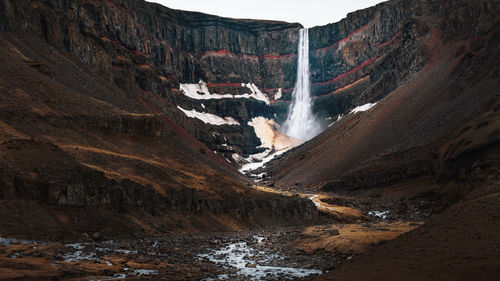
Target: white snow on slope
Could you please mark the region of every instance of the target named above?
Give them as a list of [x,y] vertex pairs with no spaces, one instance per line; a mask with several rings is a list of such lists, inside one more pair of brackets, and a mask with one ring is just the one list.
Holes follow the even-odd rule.
[[377,104],[378,103],[368,103],[357,107],[353,109],[350,113],[355,113],[369,110],[371,108]]
[[[259,158],[260,162],[253,162],[246,164],[242,165],[242,167],[238,170],[242,173],[249,171],[255,170],[259,168],[264,166],[265,164],[274,159],[275,156],[278,156],[284,153],[290,149],[285,149],[283,150],[277,151],[273,153],[269,153],[271,152],[271,150],[267,150],[264,152],[266,156],[260,159]],[[255,155],[252,155],[248,157],[250,158],[251,157],[255,157]]]
[[279,88],[277,92],[274,97],[275,100],[277,100],[281,98],[282,96],[282,88]]
[[223,94],[210,93],[206,82],[201,80],[196,84],[180,84],[180,89],[184,95],[194,99],[203,100],[213,99],[234,98],[253,98],[264,102],[269,106],[270,102],[266,95],[263,94],[254,83],[242,83],[241,86],[249,88],[252,92],[249,94],[234,95],[228,94],[221,95]]
[[191,110],[186,110],[182,108],[178,105],[177,108],[184,112],[189,118],[196,118],[202,121],[207,124],[216,125],[240,125],[240,123],[233,118],[231,117],[225,117],[223,118],[210,113],[198,112],[195,109]]
[[[339,114],[336,121],[335,121],[328,125],[328,127],[330,127],[341,119],[343,116],[342,114]],[[331,120],[331,117],[330,118]]]
[[252,98],[263,101],[268,105],[270,104],[270,102],[268,98],[262,93],[254,83],[241,83],[242,87],[246,87],[250,89],[252,92],[250,95],[246,94],[241,95],[237,95],[233,96],[236,98],[238,97],[247,98]]

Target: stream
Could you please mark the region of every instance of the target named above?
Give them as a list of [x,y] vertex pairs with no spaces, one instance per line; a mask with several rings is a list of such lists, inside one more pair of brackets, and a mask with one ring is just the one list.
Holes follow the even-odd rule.
[[[286,266],[285,258],[279,254],[267,252],[263,250],[254,248],[250,246],[245,242],[235,242],[217,250],[213,250],[207,254],[200,254],[199,257],[223,266],[233,271],[231,274],[221,274],[214,278],[208,278],[204,280],[237,280],[241,278],[244,280],[291,280],[297,278],[305,277],[311,275],[322,274],[323,270],[290,267]],[[253,239],[257,246],[262,244],[266,237],[254,236]]]

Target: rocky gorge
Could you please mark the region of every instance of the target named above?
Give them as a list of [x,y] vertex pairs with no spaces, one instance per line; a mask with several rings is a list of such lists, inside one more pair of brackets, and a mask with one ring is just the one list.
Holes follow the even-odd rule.
[[498,0],[394,0],[348,14],[342,21],[308,29],[311,109],[323,132],[306,142],[286,135],[283,128],[295,90],[298,68],[299,23],[225,18],[201,13],[176,10],[140,0],[0,0],[0,280],[92,280],[96,279],[235,280],[451,280],[462,274],[472,280],[493,280],[498,275],[499,177],[499,73],[500,57],[499,4]]
[[[281,123],[286,114],[295,80],[299,24],[259,21],[241,21],[197,13],[178,11],[140,1],[27,1],[2,1],[2,26],[11,31],[36,33],[51,45],[65,50],[118,87],[129,92],[136,88],[152,92],[156,101],[143,100],[160,111],[168,113],[171,119],[213,150],[224,154],[229,161],[235,161],[230,155],[237,153],[244,157],[257,153],[261,142],[247,122],[259,116]],[[312,92],[315,97],[315,112],[323,121],[324,127],[357,106],[378,101],[422,67],[433,54],[422,39],[439,23],[428,18],[433,14],[451,13],[453,9],[444,10],[440,5],[424,2],[403,1],[395,3],[390,2],[349,14],[347,18],[337,23],[310,29],[311,45],[311,74]],[[250,83],[267,97],[268,101],[241,98],[233,99],[208,99],[201,102],[183,95],[179,84],[196,84],[200,81],[205,82],[209,92],[228,95],[250,94],[253,90],[241,85]],[[176,107],[237,119],[241,126],[216,126],[187,118]]]

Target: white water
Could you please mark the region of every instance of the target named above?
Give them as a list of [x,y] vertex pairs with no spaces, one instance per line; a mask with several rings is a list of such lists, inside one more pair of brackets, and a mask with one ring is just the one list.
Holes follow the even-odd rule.
[[[289,280],[306,277],[312,275],[318,275],[323,273],[321,270],[278,266],[272,265],[273,261],[286,260],[283,256],[262,251],[249,246],[246,242],[237,242],[229,245],[219,250],[214,250],[208,254],[198,254],[199,257],[224,266],[235,269],[235,273],[225,274],[220,275],[215,278],[208,278],[204,280],[239,280],[243,277],[244,280],[256,281],[272,279]],[[266,238],[264,237],[254,236],[254,241],[261,244]]]
[[301,29],[299,32],[298,57],[297,70],[297,77],[296,82],[292,96],[293,100],[289,108],[287,119],[284,125],[285,133],[289,136],[297,138],[306,142],[321,132],[321,128],[316,118],[312,112],[312,102],[310,90],[310,77],[309,54],[309,46],[308,29]]

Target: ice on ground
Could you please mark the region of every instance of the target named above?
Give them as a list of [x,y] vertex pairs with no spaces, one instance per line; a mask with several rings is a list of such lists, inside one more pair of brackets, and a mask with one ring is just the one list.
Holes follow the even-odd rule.
[[134,250],[119,249],[115,249],[114,251],[119,253],[128,254],[135,254],[138,252]]
[[241,83],[242,87],[246,87],[250,89],[251,90],[251,94],[250,95],[246,94],[240,95],[236,95],[233,97],[252,98],[265,102],[268,105],[270,105],[270,101],[269,100],[258,88],[254,83]]
[[86,247],[80,244],[82,243],[74,243],[70,244],[66,244],[63,246],[67,247],[69,247],[73,248],[77,250],[81,250],[85,248]]
[[262,179],[264,175],[266,175],[265,171],[264,173],[256,174],[250,174],[249,176],[253,178]]
[[187,96],[194,99],[206,99],[217,98],[215,97],[211,97],[211,93],[210,93],[206,83],[200,79],[199,83],[195,84],[191,84],[187,83],[185,84],[181,83],[180,85],[180,89],[182,93]]
[[[213,250],[212,253],[206,254],[200,254],[199,257],[207,259],[212,262],[234,268],[237,275],[243,276],[249,280],[262,280],[265,278],[278,278],[281,280],[288,280],[305,277],[316,274],[322,274],[322,270],[274,266],[270,265],[273,261],[285,259],[281,256],[276,254],[270,254],[264,251],[261,251],[248,246],[246,242],[237,242],[229,245],[219,250]],[[226,280],[231,279],[232,276],[224,275],[219,275],[217,280]],[[255,240],[262,242],[264,238],[256,236]]]
[[370,211],[367,213],[371,216],[378,217],[384,219],[386,219],[387,218],[390,211],[388,210],[384,211]]
[[43,244],[40,242],[29,240],[20,239],[10,238],[6,238],[0,237],[0,246],[9,246],[12,244]]
[[14,259],[19,257],[20,255],[20,253],[16,252],[13,253],[8,256],[10,258],[14,258]]
[[179,106],[177,106],[177,108],[184,112],[189,118],[196,118],[202,121],[207,124],[216,125],[220,126],[221,125],[240,125],[240,123],[233,118],[231,117],[220,117],[213,114],[201,112],[196,111],[195,109],[191,110],[186,110]]
[[253,238],[254,241],[258,243],[260,243],[264,241],[265,239],[266,241],[266,238],[262,236],[254,235]]
[[277,100],[281,98],[282,96],[282,88],[279,88],[277,92],[274,97],[275,100]]
[[308,195],[307,198],[311,200],[315,205],[316,207],[320,207],[321,205],[320,203],[314,200],[315,199],[319,196],[317,195]]
[[234,161],[238,163],[247,163],[247,160],[243,157],[236,153],[234,153],[231,155]]
[[350,113],[354,113],[366,111],[368,110],[377,104],[378,103],[368,103],[357,107],[353,109]]
[[144,276],[149,275],[158,274],[158,272],[157,270],[145,269],[133,269],[133,274],[137,276]]
[[238,170],[242,173],[249,171],[258,169],[258,168],[262,167],[267,163],[274,159],[275,156],[278,156],[286,152],[288,150],[280,150],[282,151],[277,151],[273,153],[268,154],[266,157],[262,158],[260,162],[254,162],[242,165],[242,167]]
[[64,262],[76,262],[84,260],[97,261],[101,260],[96,256],[96,253],[85,253],[84,255],[83,251],[79,250],[78,250],[72,253],[65,253],[62,257]]
[[269,105],[270,103],[269,99],[262,93],[254,83],[242,83],[241,86],[249,88],[252,92],[249,94],[234,95],[228,94],[220,95],[222,94],[210,93],[208,88],[206,82],[201,80],[196,84],[185,84],[181,83],[180,88],[181,92],[185,95],[191,98],[201,100],[215,99],[232,98],[251,98],[262,101]]
[[221,143],[221,146],[228,149],[229,150],[233,150],[232,146],[228,145],[227,143],[223,143],[222,145]]
[[111,251],[110,248],[96,247],[96,249],[95,247],[96,251],[106,253]]

